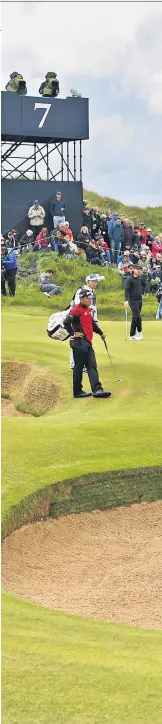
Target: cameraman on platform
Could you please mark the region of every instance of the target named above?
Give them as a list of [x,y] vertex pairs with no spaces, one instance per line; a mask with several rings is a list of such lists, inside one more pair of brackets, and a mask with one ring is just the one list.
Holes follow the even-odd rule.
[[53,72],[48,72],[45,77],[46,79],[41,85],[39,89],[39,93],[44,97],[56,97],[59,93],[59,83],[57,78],[57,74]]

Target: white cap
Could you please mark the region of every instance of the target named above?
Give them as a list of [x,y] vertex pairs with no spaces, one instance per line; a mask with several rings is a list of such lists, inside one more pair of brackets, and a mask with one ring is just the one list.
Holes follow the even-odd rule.
[[105,277],[103,276],[98,275],[100,274],[92,274],[94,273],[90,274],[86,277],[86,282],[91,281],[95,281],[99,282],[100,281],[104,281],[105,279]]

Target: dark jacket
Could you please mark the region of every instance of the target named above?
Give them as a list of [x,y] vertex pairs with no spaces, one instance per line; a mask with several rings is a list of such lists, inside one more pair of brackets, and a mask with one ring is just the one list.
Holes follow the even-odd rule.
[[118,244],[118,243],[123,244],[124,238],[124,233],[123,228],[121,225],[119,226],[115,223],[109,233],[109,236],[110,240],[114,240],[114,242]]
[[[65,204],[62,198],[61,199],[59,202],[56,198],[55,200],[51,202],[50,208],[50,212],[52,216],[61,216],[59,217],[66,215],[64,214],[65,208]],[[62,207],[64,211],[63,212],[61,211]]]
[[140,258],[138,255],[137,257],[133,250],[130,252],[130,257],[129,255],[130,260],[134,265],[137,264],[138,264],[138,262]]
[[79,248],[86,249],[87,246],[89,241],[90,241],[90,236],[89,232],[80,232],[78,236],[77,244]]
[[18,267],[17,259],[15,253],[13,249],[9,249],[8,253],[6,257],[4,257],[3,261],[3,265],[6,270],[7,271],[12,270],[16,270]]
[[124,237],[123,248],[124,250],[126,246],[132,246],[132,228],[130,226],[124,225],[123,224]]
[[20,242],[20,247],[22,248],[23,246],[27,246],[29,244],[33,244],[34,246],[34,241],[35,241],[33,233],[29,238],[26,233],[21,237]]
[[140,277],[134,277],[132,274],[127,280],[126,284],[125,293],[125,300],[128,300],[130,304],[133,302],[142,300],[142,288],[141,281]]
[[87,226],[89,231],[91,231],[93,222],[92,215],[89,213],[87,216],[83,211],[83,226]]
[[85,250],[86,255],[88,262],[92,262],[90,261],[95,258],[97,259],[100,259],[101,257],[100,253],[96,248],[91,246],[92,245],[88,245]]

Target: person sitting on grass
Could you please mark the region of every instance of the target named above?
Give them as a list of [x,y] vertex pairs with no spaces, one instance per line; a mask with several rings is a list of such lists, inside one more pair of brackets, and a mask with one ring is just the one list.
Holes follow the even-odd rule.
[[78,233],[78,238],[77,243],[78,247],[84,250],[85,251],[88,244],[90,240],[90,234],[87,226],[82,226],[79,235]]
[[73,241],[73,233],[71,229],[70,230],[70,225],[68,221],[64,221],[66,222],[61,222],[58,227],[60,231],[64,231],[69,235],[70,241]]
[[94,239],[91,239],[89,243],[85,250],[87,260],[90,264],[94,264],[102,266],[106,265],[106,262],[104,258],[104,254],[102,253],[101,249],[96,248],[96,243]]
[[20,253],[24,253],[29,251],[33,251],[34,242],[34,238],[33,231],[30,229],[29,228],[21,238],[19,243]]
[[49,245],[49,238],[48,229],[45,227],[43,227],[43,228],[39,234],[37,235],[36,240],[34,244],[34,251],[43,249],[47,249]]
[[51,278],[52,278],[54,273],[52,269],[48,269],[46,272],[42,272],[40,275],[40,291],[44,293],[46,296],[51,297],[54,295],[60,294],[62,293],[61,290],[60,286],[56,285],[57,284],[50,283]]
[[72,260],[74,257],[73,253],[71,252],[69,242],[69,238],[65,231],[61,231],[58,245],[58,252],[59,256],[63,256],[64,255],[66,256],[68,260]]
[[122,258],[118,265],[118,271],[122,278],[122,287],[125,289],[128,276],[130,275],[130,272],[132,268],[133,264],[130,259],[129,256],[129,251],[127,250],[128,251],[125,250],[123,254]]

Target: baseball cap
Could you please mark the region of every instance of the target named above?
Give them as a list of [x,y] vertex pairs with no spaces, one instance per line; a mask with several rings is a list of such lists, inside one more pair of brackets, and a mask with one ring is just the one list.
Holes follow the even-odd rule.
[[89,274],[86,278],[85,282],[86,280],[86,282],[91,281],[97,281],[97,274]]
[[82,288],[79,293],[79,295],[80,299],[85,297],[93,299],[92,298],[92,294],[90,290]]
[[86,282],[91,281],[97,281],[97,282],[101,281],[105,281],[105,277],[98,274],[91,274],[86,277]]
[[151,228],[147,228],[146,230],[147,232],[151,232],[153,230]]

